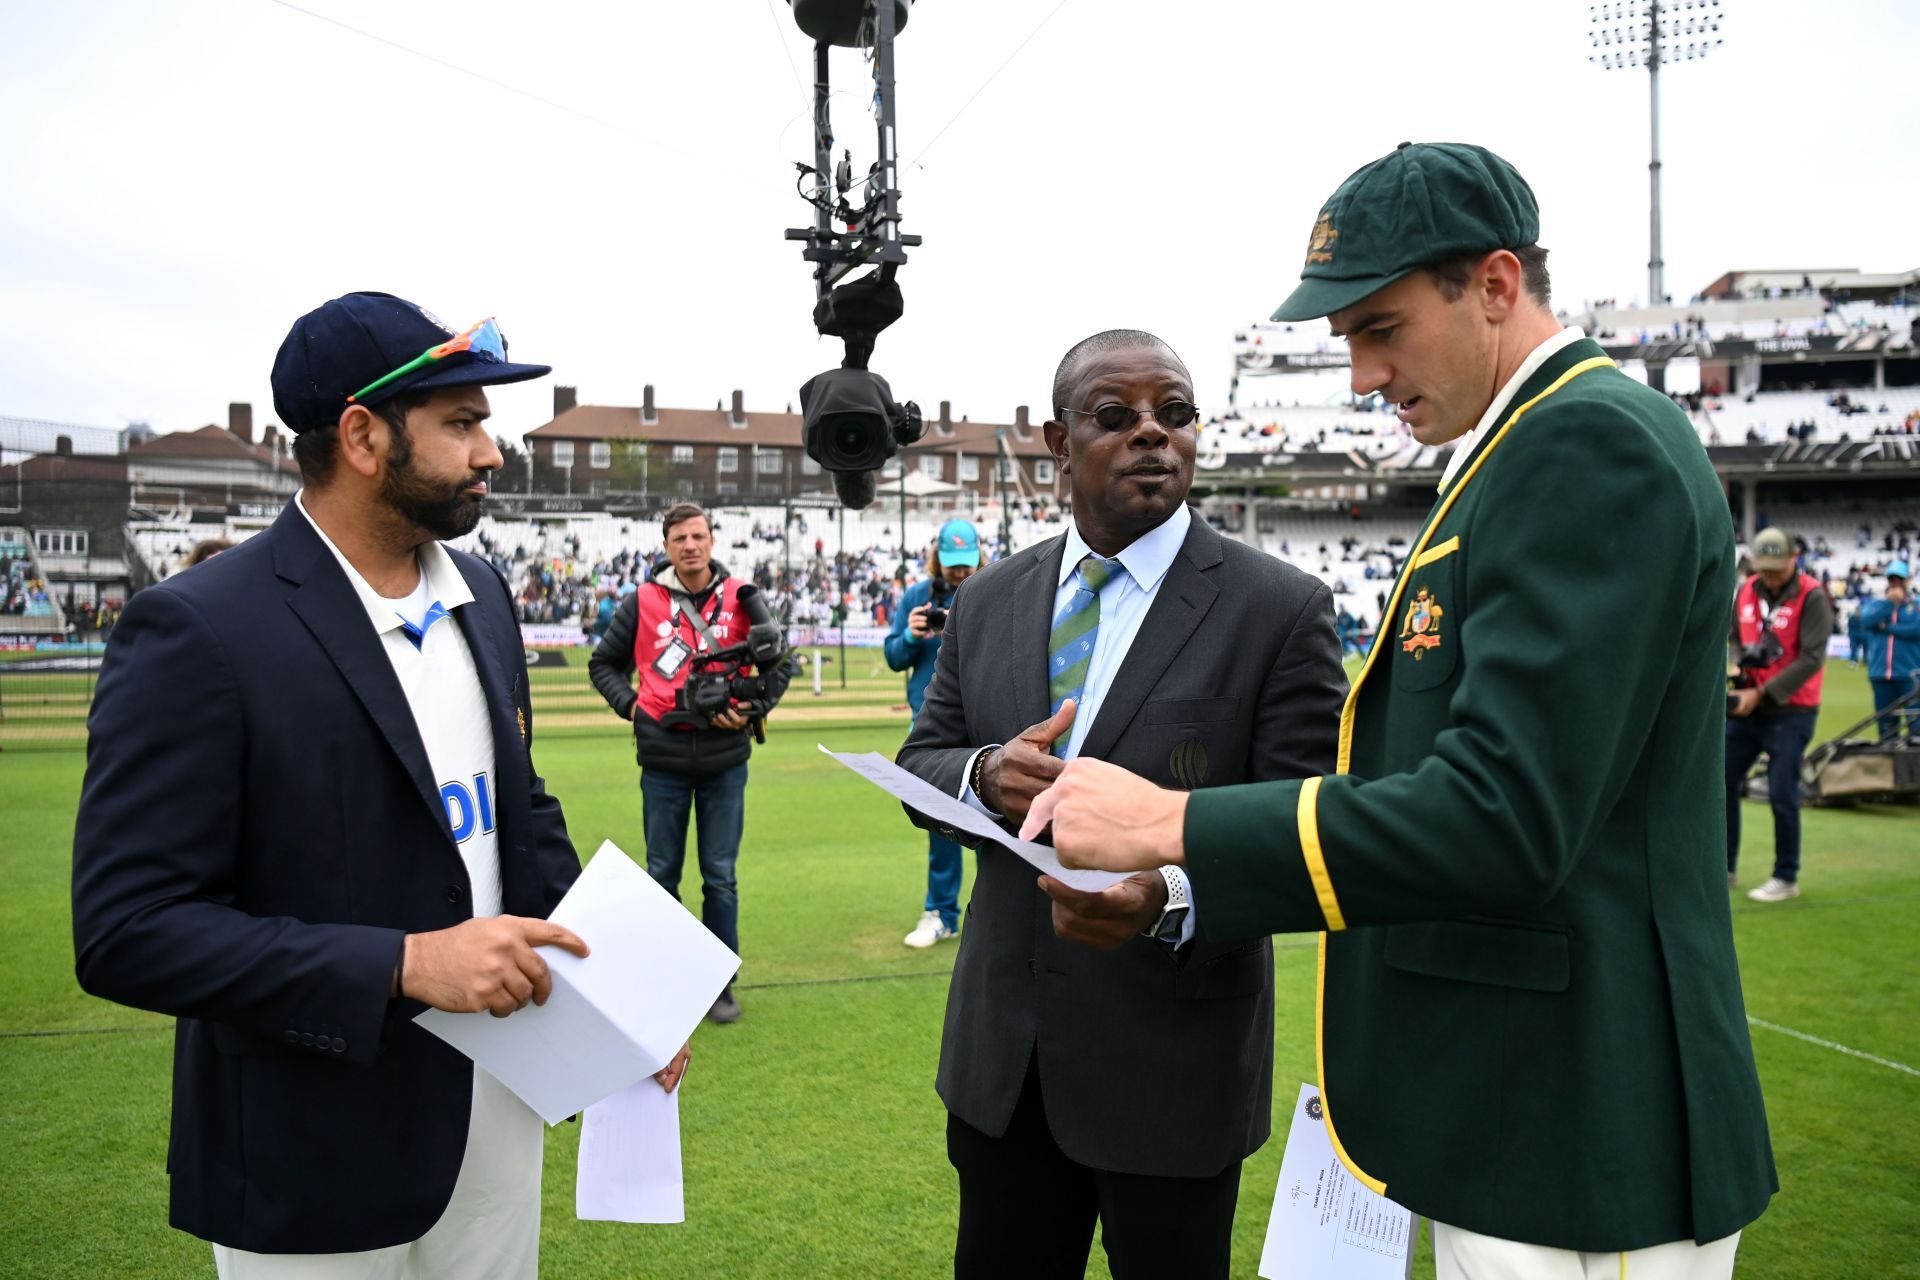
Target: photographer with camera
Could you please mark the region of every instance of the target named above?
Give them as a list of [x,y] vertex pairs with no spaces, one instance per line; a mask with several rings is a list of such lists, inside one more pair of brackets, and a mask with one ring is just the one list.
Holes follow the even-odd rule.
[[1920,605],[1916,605],[1909,589],[1909,564],[1903,559],[1891,561],[1885,571],[1887,585],[1884,599],[1866,601],[1857,614],[1881,741],[1895,740],[1920,727],[1920,718],[1914,711],[1883,715],[1888,707],[1920,686]]
[[[941,527],[928,563],[929,578],[905,589],[883,649],[889,669],[908,672],[907,697],[917,718],[933,675],[946,621],[947,608],[957,587],[979,567],[982,557],[978,531],[969,521],[954,518]],[[928,837],[928,875],[923,917],[904,939],[905,946],[921,950],[957,936],[963,863],[960,845],[931,830]]]
[[[633,722],[641,779],[648,873],[678,898],[689,816],[698,809],[698,856],[703,885],[703,922],[712,933],[738,955],[738,899],[735,870],[743,824],[747,761],[755,741],[765,741],[761,722],[783,696],[790,678],[783,635],[752,583],[731,577],[713,557],[713,524],[704,508],[684,502],[669,508],[662,520],[666,560],[647,582],[621,603],[588,664],[592,682],[616,713]],[[708,1013],[715,1023],[736,1022],[741,1012],[730,983]]]
[[1798,568],[1792,540],[1779,529],[1767,528],[1755,536],[1752,552],[1753,573],[1738,587],[1731,640],[1736,670],[1728,698],[1726,741],[1728,887],[1737,887],[1736,869],[1740,844],[1740,802],[1747,772],[1762,752],[1768,754],[1768,792],[1774,817],[1775,857],[1772,877],[1746,895],[1756,902],[1778,902],[1797,897],[1801,841],[1799,786],[1804,754],[1813,734],[1819,708],[1825,656],[1834,621],[1833,601],[1818,581]]

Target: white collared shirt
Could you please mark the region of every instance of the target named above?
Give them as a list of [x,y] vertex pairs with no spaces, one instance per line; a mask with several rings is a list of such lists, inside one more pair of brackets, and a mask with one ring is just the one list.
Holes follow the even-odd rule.
[[1513,398],[1519,389],[1549,358],[1585,336],[1581,328],[1570,326],[1542,342],[1522,362],[1515,372],[1500,389],[1474,428],[1458,438],[1437,487],[1437,492],[1444,493],[1465,464],[1484,434],[1504,417]]
[[473,593],[447,551],[437,540],[422,544],[417,553],[426,603],[438,601],[449,614],[428,626],[417,647],[409,637],[406,622],[418,625],[420,618],[402,619],[409,600],[389,599],[378,594],[307,512],[301,492],[295,494],[295,505],[337,561],[360,600],[400,683],[428,757],[447,821],[469,875],[474,917],[498,916],[503,909],[497,838],[498,812],[494,733],[472,653],[452,611],[473,602]]

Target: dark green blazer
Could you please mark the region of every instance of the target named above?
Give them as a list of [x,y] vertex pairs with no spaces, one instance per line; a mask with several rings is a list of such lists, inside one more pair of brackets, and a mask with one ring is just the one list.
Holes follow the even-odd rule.
[[1212,930],[1222,934],[1322,930],[1317,1059],[1330,1136],[1352,1173],[1415,1212],[1477,1233],[1576,1250],[1610,1251],[1726,1236],[1759,1216],[1777,1185],[1734,955],[1724,871],[1724,678],[1734,540],[1726,500],[1687,419],[1667,398],[1622,375],[1590,340],[1560,350],[1519,389],[1500,428],[1489,433],[1440,499],[1412,551],[1342,715],[1338,773],[1324,778],[1217,788],[1192,794],[1184,831],[1189,873]]

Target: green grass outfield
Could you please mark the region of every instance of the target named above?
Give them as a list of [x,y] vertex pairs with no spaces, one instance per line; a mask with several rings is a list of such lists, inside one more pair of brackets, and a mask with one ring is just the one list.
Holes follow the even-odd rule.
[[[678,1226],[587,1225],[571,1217],[576,1125],[549,1131],[542,1271],[553,1277],[912,1276],[950,1274],[955,1182],[944,1157],[944,1114],[932,1087],[952,946],[916,953],[900,945],[924,894],[924,840],[880,793],[817,754],[813,745],[892,752],[906,729],[899,682],[869,652],[850,651],[848,690],[829,666],[825,699],[797,681],[753,763],[741,875],[744,1021],[698,1031],[683,1107],[688,1222]],[[1742,1242],[1740,1277],[1920,1277],[1920,822],[1920,808],[1807,812],[1803,898],[1771,907],[1736,899],[1734,921],[1781,1175],[1782,1193]],[[0,1134],[7,1155],[0,1183],[0,1276],[211,1276],[207,1246],[165,1226],[170,1022],[87,998],[74,985],[67,900],[69,845],[83,762],[74,742],[0,743],[1,932],[9,956],[0,990]],[[536,675],[536,758],[584,851],[608,837],[641,851],[637,773],[619,725],[586,690],[583,665]],[[1312,1072],[1313,940],[1277,938],[1276,1094],[1284,1103]],[[1280,1156],[1277,1138],[1246,1164],[1236,1236],[1236,1275],[1254,1275]],[[1830,663],[1824,733],[1860,718],[1868,703],[1863,676]],[[1749,805],[1743,881],[1757,884],[1769,867],[1771,838],[1764,807]],[[1432,1276],[1424,1250],[1413,1274]],[[1091,1274],[1107,1274],[1096,1245]]]

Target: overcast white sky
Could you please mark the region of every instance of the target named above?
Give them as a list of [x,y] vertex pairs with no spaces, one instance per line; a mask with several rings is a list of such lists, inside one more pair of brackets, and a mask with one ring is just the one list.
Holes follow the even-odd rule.
[[[294,317],[340,292],[375,288],[413,298],[456,325],[497,314],[518,358],[550,363],[587,403],[635,404],[649,381],[665,405],[706,406],[742,387],[750,410],[783,410],[804,378],[839,361],[839,346],[812,333],[810,270],[780,232],[807,220],[790,161],[811,157],[805,114],[811,52],[781,0],[303,1],[305,7],[597,118],[614,128],[501,89],[267,0],[10,0],[0,13],[0,415],[112,426],[146,419],[165,432],[223,420],[228,400],[252,400],[259,423],[275,421],[267,378],[274,352]],[[1184,0],[920,0],[897,46],[901,155],[916,158],[1019,42],[1040,31],[903,177],[905,228],[926,238],[902,273],[907,316],[881,337],[874,363],[901,396],[993,421],[1043,401],[1059,353],[1088,332],[1121,325],[1158,331],[1187,358],[1206,402],[1225,398],[1234,328],[1266,316],[1292,286],[1316,210],[1347,173],[1406,139],[1479,141],[1511,159],[1539,194],[1558,303],[1645,292],[1647,77],[1588,65],[1588,4],[1571,0]],[[1662,76],[1668,288],[1683,296],[1734,267],[1917,267],[1916,93],[1905,71],[1920,48],[1920,7],[1900,0],[1726,0],[1725,47]],[[861,173],[874,153],[864,62],[835,51],[835,126]],[[550,417],[550,381],[495,391],[496,424],[515,435]]]

